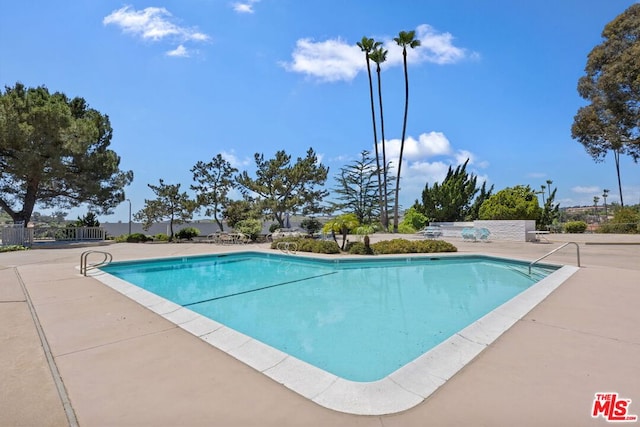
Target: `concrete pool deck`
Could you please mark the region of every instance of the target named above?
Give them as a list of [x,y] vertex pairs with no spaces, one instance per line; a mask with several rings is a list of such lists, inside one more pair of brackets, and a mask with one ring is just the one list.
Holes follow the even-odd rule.
[[[92,278],[80,276],[77,269],[81,252],[90,248],[44,249],[0,254],[0,426],[26,425],[137,426],[212,426],[272,426],[343,425],[374,426],[472,425],[605,425],[604,418],[591,418],[594,395],[599,392],[619,392],[620,398],[633,399],[628,413],[640,415],[640,236],[584,235],[549,235],[550,244],[517,242],[472,243],[448,238],[463,253],[488,254],[532,261],[568,241],[579,242],[582,268],[422,403],[404,412],[392,415],[368,416],[349,415],[326,409],[296,394]],[[267,249],[265,245],[235,246],[184,243],[178,244],[116,244],[95,249],[111,251],[115,260],[121,260],[245,250]],[[547,262],[576,265],[575,246],[569,246],[547,258]],[[389,235],[373,235],[373,240],[393,238]]]

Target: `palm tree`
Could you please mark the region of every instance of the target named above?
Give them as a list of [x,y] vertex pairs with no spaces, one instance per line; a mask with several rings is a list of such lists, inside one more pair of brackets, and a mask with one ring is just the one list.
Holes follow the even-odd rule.
[[377,169],[378,183],[378,189],[380,212],[380,222],[384,224],[385,212],[383,203],[382,180],[380,162],[380,156],[377,141],[377,131],[375,115],[375,110],[373,88],[370,64],[370,54],[382,44],[376,41],[372,38],[363,37],[361,41],[356,43],[365,54],[368,76],[371,108],[375,153]]
[[403,153],[405,140],[408,109],[409,93],[409,89],[407,65],[407,47],[414,48],[420,46],[421,42],[415,38],[415,31],[400,31],[399,36],[393,39],[397,44],[403,48],[403,59],[405,83],[405,103],[403,124],[400,150],[398,162],[398,170],[396,180],[394,211],[394,221],[393,232],[397,234],[398,228],[399,191]]
[[380,47],[376,47],[369,55],[369,58],[376,63],[376,68],[378,88],[378,92],[380,113],[381,131],[382,151],[383,165],[382,169],[383,175],[383,181],[382,185],[383,195],[383,208],[381,212],[382,223],[385,230],[388,228],[388,216],[387,211],[388,207],[387,184],[387,170],[388,170],[386,158],[386,149],[382,100],[381,83],[381,71],[380,64],[386,61],[386,56],[388,51]]
[[342,236],[342,245],[340,246],[341,250],[345,250],[346,240],[349,232],[354,229],[360,225],[360,223],[357,217],[354,213],[347,213],[338,216],[324,224],[323,229],[324,233],[330,232],[335,242],[337,243],[336,233],[340,233]]
[[546,180],[548,192],[549,192],[549,197],[551,197],[551,184],[554,182],[551,180]]

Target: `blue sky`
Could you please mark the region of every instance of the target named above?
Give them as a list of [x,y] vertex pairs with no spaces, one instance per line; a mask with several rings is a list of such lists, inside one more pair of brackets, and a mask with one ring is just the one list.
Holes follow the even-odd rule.
[[[613,157],[596,164],[571,136],[573,117],[584,101],[577,95],[576,84],[583,72],[588,52],[600,42],[603,27],[635,2],[630,0],[452,1],[418,0],[393,1],[373,0],[175,0],[129,1],[26,0],[19,2],[3,2],[0,30],[0,84],[13,86],[18,80],[28,86],[46,85],[50,90],[85,98],[90,106],[110,116],[114,132],[111,146],[121,157],[121,169],[134,170],[134,182],[125,190],[135,212],[153,195],[147,184],[157,184],[159,177],[188,189],[192,182],[191,168],[197,161],[207,161],[220,153],[240,170],[254,171],[253,153],[259,152],[270,158],[282,148],[296,159],[312,146],[330,170],[328,186],[334,187],[334,177],[341,167],[357,159],[362,150],[374,150],[365,57],[355,44],[365,35],[384,42],[390,53],[382,71],[385,130],[390,157],[397,157],[402,128],[404,89],[401,52],[392,40],[400,30],[415,30],[423,45],[409,55],[410,98],[406,148],[402,168],[401,205],[409,207],[427,184],[441,181],[450,165],[455,167],[470,157],[469,170],[499,189],[523,183],[538,188],[552,179],[561,206],[587,205],[606,188],[610,190],[608,202],[620,200]],[[625,204],[640,203],[640,166],[625,156],[621,168]],[[101,221],[127,220],[128,208],[126,201]],[[85,208],[70,211],[70,220],[87,212]]]

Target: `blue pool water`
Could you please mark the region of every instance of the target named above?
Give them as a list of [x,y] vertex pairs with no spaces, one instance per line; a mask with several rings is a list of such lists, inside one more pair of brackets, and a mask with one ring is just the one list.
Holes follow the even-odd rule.
[[463,256],[400,258],[377,258],[369,260],[325,260],[247,252],[227,255],[190,257],[148,261],[113,263],[100,269],[147,290],[347,380],[366,382],[383,378],[445,340],[554,271],[552,266],[535,267],[533,276],[528,276],[528,264],[478,256]]

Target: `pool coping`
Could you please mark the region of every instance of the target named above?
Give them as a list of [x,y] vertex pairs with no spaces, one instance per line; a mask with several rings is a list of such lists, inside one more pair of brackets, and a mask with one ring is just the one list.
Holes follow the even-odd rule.
[[[380,415],[397,413],[411,408],[421,403],[545,298],[580,268],[565,265],[438,345],[381,380],[370,382],[356,382],[343,379],[234,330],[226,326],[107,273],[96,270],[89,272],[91,276],[183,329],[299,394],[323,407],[341,412],[360,415]],[[420,258],[430,254],[403,255],[404,258]],[[476,255],[480,257],[517,261],[510,258]],[[470,255],[446,254],[453,257],[469,257]]]

